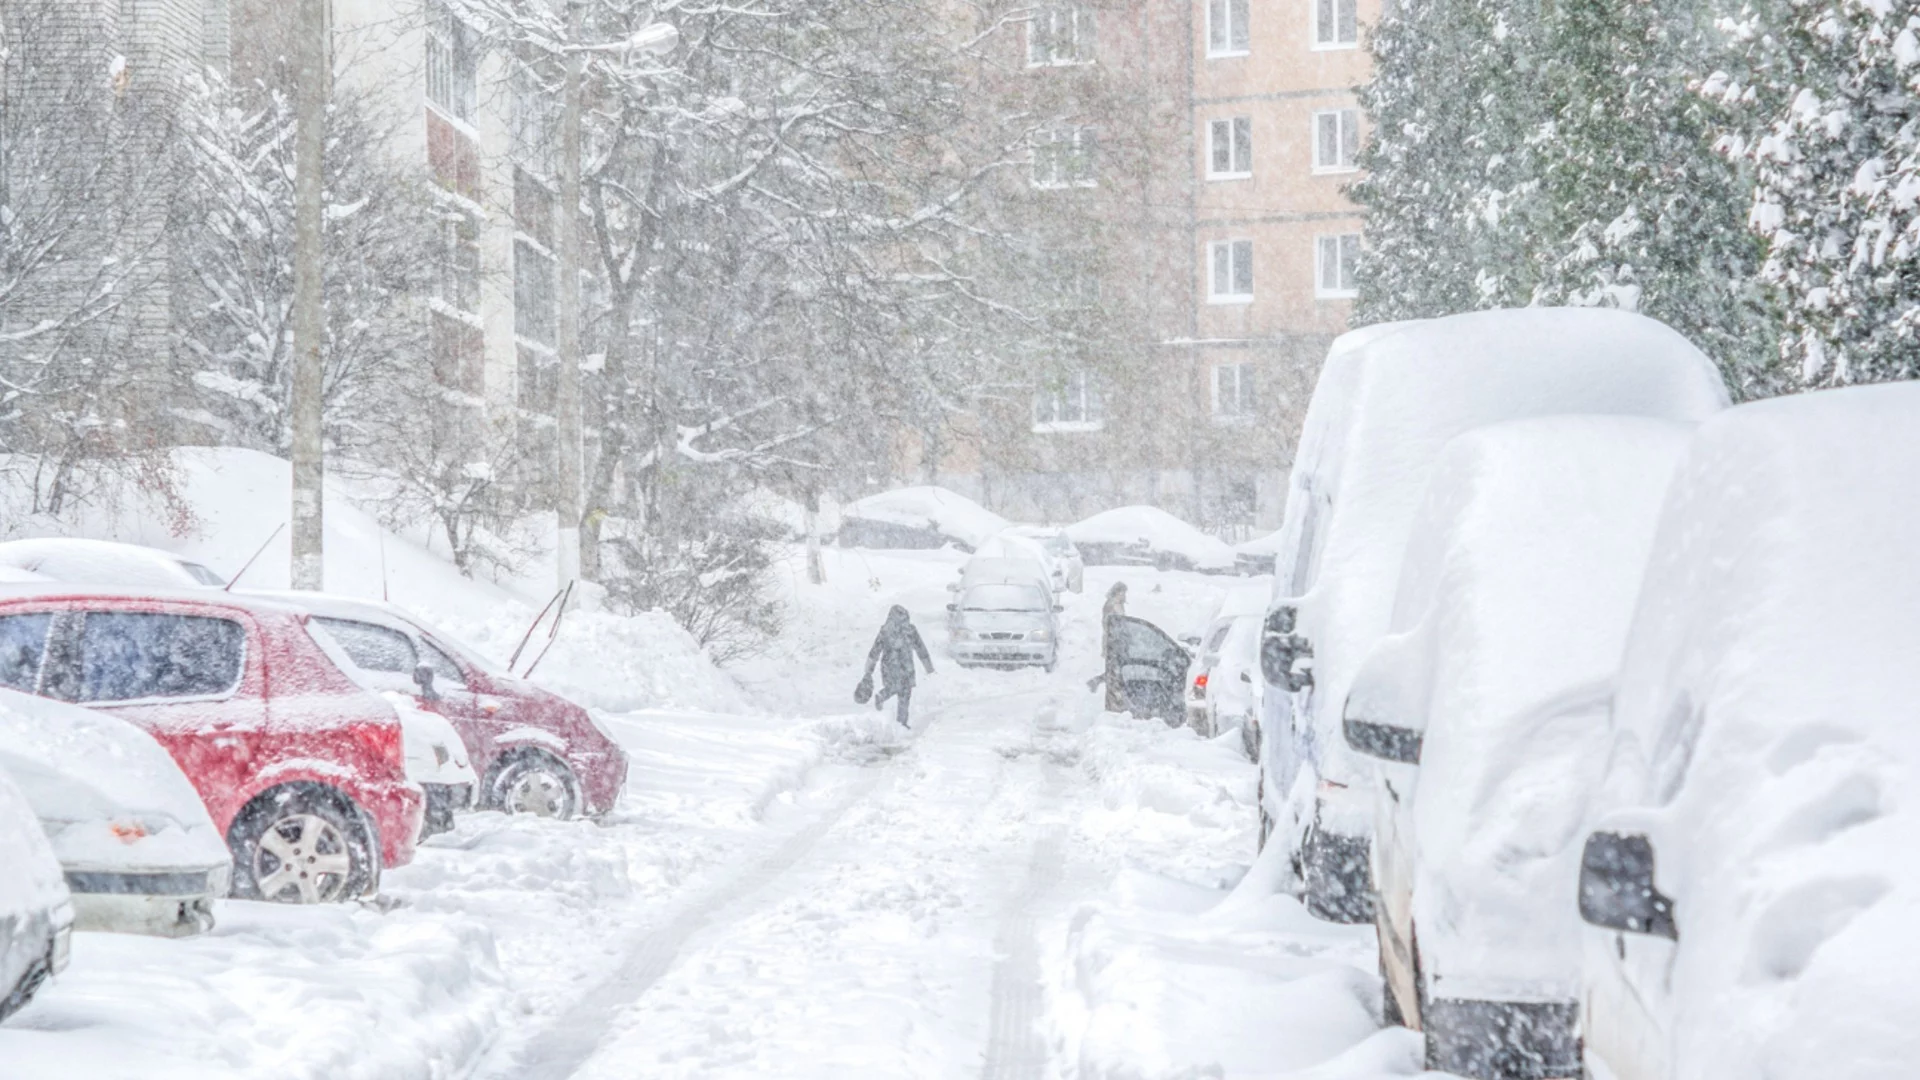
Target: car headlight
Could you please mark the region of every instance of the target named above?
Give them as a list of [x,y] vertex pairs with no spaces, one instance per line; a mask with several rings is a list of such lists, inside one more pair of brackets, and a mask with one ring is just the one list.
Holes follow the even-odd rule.
[[1028,636],[1030,640],[1042,642],[1050,641],[1052,636],[1050,631],[1043,629],[1031,631]]
[[954,641],[968,641],[972,640],[974,636],[972,631],[962,628],[956,628],[953,633]]

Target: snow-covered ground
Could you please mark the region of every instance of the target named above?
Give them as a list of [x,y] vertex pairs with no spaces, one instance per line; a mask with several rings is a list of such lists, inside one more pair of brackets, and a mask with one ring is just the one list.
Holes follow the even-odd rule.
[[[1127,568],[1090,568],[1085,593],[1065,597],[1062,661],[1056,673],[963,671],[944,658],[944,607],[961,555],[828,550],[826,587],[806,584],[798,551],[782,565],[790,626],[771,651],[724,675],[703,672],[704,698],[676,696],[673,686],[635,690],[631,702],[710,700],[708,713],[677,705],[608,715],[608,725],[634,757],[626,798],[605,823],[553,823],[474,814],[386,879],[380,904],[307,910],[223,901],[215,933],[185,942],[81,935],[71,968],[0,1032],[0,1073],[15,1078],[168,1077],[454,1078],[811,1076],[1113,1078],[1292,1076],[1346,1080],[1417,1073],[1418,1037],[1377,1030],[1378,985],[1369,933],[1314,923],[1289,899],[1232,892],[1253,858],[1255,774],[1231,732],[1216,740],[1100,712],[1084,682],[1097,671],[1099,602],[1114,580],[1130,583],[1130,611],[1179,634],[1198,630],[1238,579]],[[906,605],[934,650],[937,673],[921,682],[911,734],[850,699],[874,632],[893,603]],[[605,703],[618,702],[621,680],[647,677],[648,657],[610,622],[599,648],[623,648],[596,671],[587,645],[572,670]]]

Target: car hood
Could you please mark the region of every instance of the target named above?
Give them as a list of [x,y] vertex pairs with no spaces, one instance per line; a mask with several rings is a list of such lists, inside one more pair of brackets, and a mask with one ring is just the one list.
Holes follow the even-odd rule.
[[200,797],[168,753],[145,732],[117,718],[70,705],[0,690],[0,767],[20,789],[47,834],[57,858],[66,869],[158,870],[203,869],[227,864],[230,856]]

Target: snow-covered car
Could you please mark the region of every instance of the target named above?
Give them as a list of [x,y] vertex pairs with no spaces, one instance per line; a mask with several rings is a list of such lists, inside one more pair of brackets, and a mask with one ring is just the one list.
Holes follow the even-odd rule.
[[25,1006],[45,981],[64,968],[69,958],[74,911],[58,860],[40,823],[24,794],[0,771],[0,866],[6,869],[0,873],[0,1021]]
[[1581,1024],[1590,1075],[1600,1080],[1890,1080],[1914,1076],[1920,1057],[1920,938],[1913,933],[1920,883],[1913,838],[1920,833],[1920,559],[1920,511],[1913,494],[1920,470],[1920,385],[1903,383],[1801,395],[1741,406],[1703,424],[1669,490],[1615,687],[1610,747],[1579,870],[1579,912],[1584,919]]
[[951,546],[970,553],[1009,526],[1005,519],[958,493],[936,486],[915,486],[881,493],[846,504],[841,510],[838,543],[843,547],[886,549],[934,549]]
[[402,729],[390,704],[351,681],[307,628],[305,612],[264,600],[211,590],[183,591],[90,588],[62,585],[0,587],[0,686],[85,706],[131,722],[157,739],[192,783],[233,856],[233,894],[242,898],[308,903],[347,900],[377,891],[381,870],[410,862],[421,823],[424,794],[407,778]]
[[1084,558],[1064,529],[1050,527],[1017,525],[1009,528],[1002,535],[1022,538],[1037,543],[1052,563],[1057,575],[1056,592],[1081,593],[1084,589]]
[[625,783],[628,766],[626,753],[585,708],[507,673],[414,614],[388,603],[325,593],[257,593],[312,613],[315,622],[347,655],[360,680],[382,691],[406,694],[422,709],[445,717],[459,734],[478,782],[477,801],[480,808],[563,818],[603,816],[613,808]]
[[1261,576],[1274,573],[1276,559],[1282,547],[1283,531],[1277,531],[1234,545],[1237,569],[1242,574],[1248,576]]
[[1234,550],[1222,540],[1205,533],[1165,511],[1151,506],[1128,506],[1105,511],[1068,527],[1064,531],[1089,565],[1148,565],[1163,570],[1198,571],[1208,573],[1234,573],[1237,565]]
[[401,723],[408,778],[422,788],[425,799],[420,839],[452,831],[456,814],[473,808],[480,781],[471,765],[469,752],[457,731],[445,717],[426,709],[412,694],[388,690],[381,695],[393,706]]
[[[1246,586],[1230,591],[1201,634],[1182,641],[1194,651],[1188,675],[1187,718],[1190,727],[1209,738],[1219,734],[1228,723],[1241,726],[1245,738],[1249,723],[1257,733],[1257,718],[1250,714],[1256,687],[1259,626],[1264,608],[1264,596],[1257,586]],[[1250,755],[1258,751],[1249,746]]]
[[1443,451],[1411,531],[1389,627],[1353,680],[1342,723],[1349,746],[1380,759],[1372,852],[1378,936],[1390,1016],[1424,1032],[1427,1069],[1486,1080],[1576,1076],[1580,1070],[1576,1017],[1580,966],[1575,891],[1581,829],[1605,749],[1607,689],[1617,669],[1664,494],[1694,426],[1639,418],[1562,416],[1487,426],[1457,437]]
[[35,574],[46,580],[76,584],[165,589],[221,588],[228,584],[224,578],[206,566],[157,549],[131,544],[80,538],[40,538],[0,543],[0,565]]
[[963,667],[984,666],[1004,667],[1040,666],[1051,672],[1058,658],[1058,614],[1062,609],[1055,600],[1045,566],[1031,559],[986,559],[975,557],[965,567],[960,581],[951,586],[955,600],[948,605],[950,638],[949,653]]
[[1056,596],[1068,591],[1069,567],[1055,559],[1054,555],[1039,540],[1015,534],[1012,530],[1007,530],[987,540],[974,553],[968,564],[989,560],[1016,560],[1033,563],[1041,568],[1048,582],[1049,588]]
[[1728,394],[1716,367],[1681,335],[1650,319],[1618,310],[1532,308],[1474,313],[1355,332],[1335,342],[1317,384],[1293,467],[1271,605],[1262,640],[1264,762],[1261,785],[1262,840],[1276,833],[1290,847],[1308,909],[1321,918],[1352,922],[1373,920],[1368,849],[1372,829],[1371,764],[1347,746],[1341,734],[1341,712],[1354,674],[1389,623],[1408,533],[1439,451],[1454,436],[1487,424],[1547,415],[1588,413],[1697,421],[1726,407]]
[[72,896],[77,929],[186,937],[212,927],[214,899],[227,895],[232,857],[196,791],[167,752],[146,732],[106,714],[0,688],[0,769],[21,789],[47,834]]

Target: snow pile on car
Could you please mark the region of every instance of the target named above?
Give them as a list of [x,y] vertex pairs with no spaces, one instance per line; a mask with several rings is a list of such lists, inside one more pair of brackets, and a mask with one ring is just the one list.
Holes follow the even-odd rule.
[[229,854],[201,799],[171,756],[149,734],[113,716],[0,688],[0,768],[21,788],[46,830],[62,864],[119,866],[130,861],[152,866],[201,863],[222,866]]
[[[1458,437],[1442,453],[1413,528],[1396,595],[1392,627],[1354,681],[1345,715],[1427,732],[1412,797],[1414,921],[1430,986],[1435,997],[1577,995],[1579,930],[1574,898],[1586,802],[1604,759],[1604,693],[1618,665],[1663,496],[1694,426],[1629,417],[1562,416],[1494,425]],[[1602,705],[1569,711],[1568,692],[1592,698],[1597,685]]]
[[914,486],[881,493],[846,504],[840,512],[843,528],[849,521],[864,521],[938,534],[952,539],[970,548],[976,548],[1009,526],[1005,519],[964,496],[945,488],[934,486]]
[[1102,512],[1066,528],[1067,535],[1078,546],[1117,545],[1142,545],[1149,555],[1168,554],[1185,561],[1189,569],[1218,571],[1234,569],[1236,559],[1234,549],[1219,539],[1209,535],[1165,511],[1150,506],[1129,506]]
[[1920,945],[1912,915],[1920,903],[1920,864],[1912,855],[1920,824],[1920,558],[1920,504],[1911,496],[1920,467],[1920,386],[1908,384],[1821,393],[1745,406],[1704,424],[1669,496],[1620,676],[1614,713],[1617,731],[1605,800],[1612,806],[1650,808],[1601,825],[1630,826],[1654,840],[1657,886],[1673,897],[1680,944],[1671,974],[1676,1075],[1701,1078],[1911,1077],[1919,1057]]

